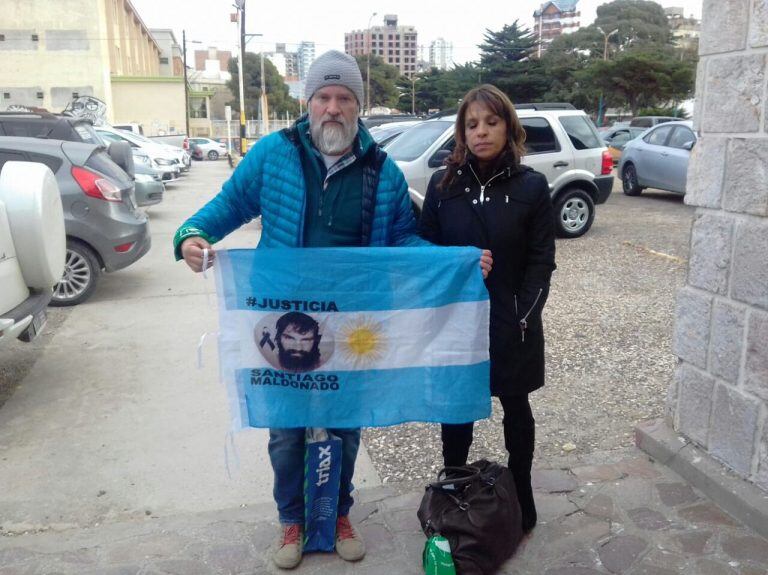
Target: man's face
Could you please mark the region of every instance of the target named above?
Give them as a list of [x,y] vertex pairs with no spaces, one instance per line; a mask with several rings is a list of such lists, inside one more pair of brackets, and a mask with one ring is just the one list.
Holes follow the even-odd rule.
[[277,341],[279,359],[280,363],[285,369],[300,370],[308,371],[314,368],[319,358],[319,336],[313,329],[305,332],[300,332],[295,325],[292,324],[287,326],[280,336]]
[[329,155],[340,155],[350,148],[358,130],[357,122],[358,118],[358,104],[354,93],[344,86],[327,86],[316,90],[309,103],[310,130],[312,139],[316,147],[323,153]]

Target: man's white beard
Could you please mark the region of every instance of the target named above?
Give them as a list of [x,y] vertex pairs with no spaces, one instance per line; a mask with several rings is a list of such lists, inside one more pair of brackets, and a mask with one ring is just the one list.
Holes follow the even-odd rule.
[[[339,155],[350,147],[354,139],[358,132],[358,126],[356,121],[348,122],[342,117],[334,118],[328,115],[324,115],[321,119],[316,120],[310,116],[310,130],[312,141],[321,153],[328,155]],[[323,126],[323,122],[328,122],[324,125]]]

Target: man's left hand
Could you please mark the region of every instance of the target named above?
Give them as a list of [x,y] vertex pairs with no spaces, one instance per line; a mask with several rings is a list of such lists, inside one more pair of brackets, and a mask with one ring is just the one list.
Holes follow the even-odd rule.
[[484,279],[487,278],[492,268],[493,262],[492,254],[490,250],[482,250],[480,261],[480,265]]

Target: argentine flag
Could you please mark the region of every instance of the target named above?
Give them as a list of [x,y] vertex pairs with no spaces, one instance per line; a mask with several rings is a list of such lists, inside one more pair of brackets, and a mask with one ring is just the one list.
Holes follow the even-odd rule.
[[391,425],[412,421],[462,423],[489,417],[491,410],[489,376],[489,299],[479,265],[480,249],[438,246],[409,248],[322,248],[217,250],[215,267],[220,319],[219,349],[221,377],[227,386],[235,427],[311,427],[342,428]]

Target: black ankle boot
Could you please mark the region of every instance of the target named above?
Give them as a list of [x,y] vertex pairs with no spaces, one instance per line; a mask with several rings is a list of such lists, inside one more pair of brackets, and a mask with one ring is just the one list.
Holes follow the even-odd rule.
[[520,505],[522,518],[522,529],[524,533],[530,532],[535,526],[537,522],[537,513],[531,483],[530,473],[513,473],[518,499]]

